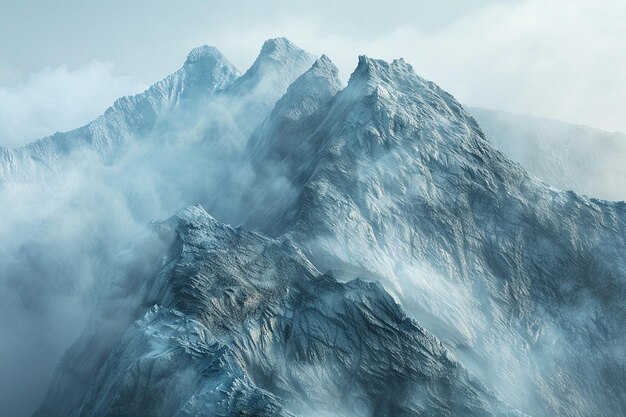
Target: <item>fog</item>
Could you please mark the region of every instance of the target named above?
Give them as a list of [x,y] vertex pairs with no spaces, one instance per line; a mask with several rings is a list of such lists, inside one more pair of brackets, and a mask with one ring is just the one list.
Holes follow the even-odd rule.
[[494,145],[510,158],[519,163],[528,171],[543,181],[562,190],[571,190],[589,197],[611,200],[626,200],[626,166],[623,162],[626,157],[626,134],[616,132],[612,133],[583,126],[568,124],[554,120],[525,115],[518,115],[482,109],[470,108],[470,112],[476,119],[484,132]]

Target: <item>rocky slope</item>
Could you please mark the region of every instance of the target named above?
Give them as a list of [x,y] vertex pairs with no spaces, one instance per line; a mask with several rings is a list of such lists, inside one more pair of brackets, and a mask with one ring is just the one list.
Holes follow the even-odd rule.
[[[377,284],[356,280],[342,284],[329,276],[321,275],[293,244],[222,225],[199,207],[190,207],[165,222],[152,225],[169,246],[164,248],[162,268],[142,276],[143,283],[131,275],[117,285],[136,289],[133,299],[140,301],[134,311],[141,316],[118,338],[102,332],[98,325],[107,310],[96,316],[62,364],[55,381],[56,391],[72,380],[75,371],[83,373],[82,385],[72,392],[72,401],[54,390],[36,416],[225,416],[240,415],[273,416],[307,415],[448,416],[510,416],[522,415],[509,409],[456,362],[437,339],[404,315],[399,305]],[[109,345],[95,356],[93,346]],[[94,371],[84,376],[85,369]]]
[[[362,57],[346,88],[325,105],[320,101],[320,113],[304,114],[289,129],[306,134],[282,136],[273,131],[259,141],[281,147],[272,154],[285,153],[278,176],[284,180],[295,199],[283,199],[260,224],[253,217],[248,224],[275,235],[285,234],[298,243],[318,268],[333,270],[339,276],[359,275],[382,282],[399,297],[408,310],[453,349],[454,353],[507,401],[524,412],[536,415],[601,416],[609,410],[624,410],[625,390],[616,384],[623,375],[624,309],[626,253],[626,204],[599,201],[559,191],[537,181],[491,146],[472,117],[447,93],[419,77],[402,60],[389,63]],[[332,71],[328,71],[327,83],[334,86]],[[271,118],[266,125],[281,124]]]

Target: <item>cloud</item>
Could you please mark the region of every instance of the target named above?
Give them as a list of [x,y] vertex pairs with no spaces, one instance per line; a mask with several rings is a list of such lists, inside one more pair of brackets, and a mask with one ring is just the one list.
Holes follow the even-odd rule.
[[93,61],[74,70],[64,66],[46,69],[29,75],[12,87],[0,87],[0,146],[13,147],[19,146],[56,132],[70,130],[85,124],[99,115],[119,97],[142,91],[144,87],[143,83],[132,77],[114,75],[114,65],[110,62]]
[[[626,4],[622,1],[593,1],[527,0],[490,3],[445,21],[441,19],[439,28],[425,27],[421,20],[397,19],[398,25],[388,25],[390,12],[370,10],[369,19],[363,19],[360,26],[352,22],[353,17],[346,17],[344,24],[338,24],[337,19],[317,14],[299,14],[298,10],[281,11],[282,19],[269,25],[257,25],[238,35],[228,25],[218,34],[208,34],[206,39],[217,44],[230,59],[239,64],[251,59],[255,49],[240,46],[256,45],[268,36],[285,35],[301,46],[317,54],[326,53],[335,61],[345,80],[356,65],[356,56],[362,54],[389,60],[402,56],[412,64],[420,75],[436,82],[467,104],[519,113],[529,113],[610,130],[626,131],[622,109],[626,108],[626,91],[623,87],[623,75],[626,65],[626,26],[622,24],[626,16]],[[416,13],[417,6],[403,5],[407,16]],[[372,20],[371,16],[379,16],[380,24]],[[422,11],[427,14],[431,11],[427,8]]]
[[[467,104],[519,113],[531,113],[610,130],[626,131],[622,109],[626,107],[626,91],[623,87],[623,74],[626,67],[626,3],[622,0],[455,0],[446,3],[411,0],[397,0],[391,8],[383,0],[367,0],[357,5],[323,0],[317,3],[276,1],[270,6],[240,1],[217,5],[210,1],[193,0],[184,8],[166,1],[128,3],[116,0],[105,5],[74,6],[75,0],[64,0],[66,7],[43,8],[39,5],[28,10],[29,14],[53,15],[64,26],[42,41],[31,37],[22,26],[7,19],[0,27],[0,34],[15,32],[23,36],[15,42],[0,46],[0,55],[21,68],[11,69],[0,61],[0,81],[16,80],[17,74],[51,62],[78,65],[82,56],[113,61],[120,71],[152,82],[175,70],[192,47],[205,43],[216,45],[239,69],[245,69],[252,61],[264,39],[284,35],[313,53],[330,55],[346,79],[355,67],[358,53],[386,59],[402,57],[414,65],[419,74],[436,82]],[[0,144],[16,144],[59,130],[71,129],[97,115],[116,97],[139,90],[136,80],[113,75],[111,68],[100,68],[101,81],[90,83],[88,75],[80,75],[90,64],[74,72],[63,67],[34,74],[16,88],[0,88]],[[32,79],[49,78],[54,74],[70,85],[65,88],[60,80],[52,80],[48,85],[61,86],[42,98],[50,104],[47,109],[36,98],[39,93],[26,88]],[[68,9],[102,16],[101,21],[82,20]],[[28,2],[17,2],[4,15],[17,14]],[[147,15],[143,20],[136,19],[136,9]],[[73,109],[62,96],[79,103]],[[15,90],[31,92],[25,97],[16,95]],[[108,29],[112,24],[121,29],[111,33]],[[22,57],[24,48],[30,52],[28,57]],[[32,27],[29,32],[35,33],[42,28]],[[8,106],[6,97],[15,97]]]

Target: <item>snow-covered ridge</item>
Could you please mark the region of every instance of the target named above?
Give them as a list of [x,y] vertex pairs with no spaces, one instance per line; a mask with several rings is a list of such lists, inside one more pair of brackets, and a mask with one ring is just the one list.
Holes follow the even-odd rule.
[[[151,412],[172,415],[231,415],[241,412],[264,415],[314,414],[441,415],[515,415],[515,409],[532,416],[619,416],[626,407],[626,393],[620,382],[624,372],[623,347],[626,340],[626,204],[601,201],[558,190],[541,182],[492,146],[472,116],[450,94],[420,76],[403,60],[387,62],[362,56],[346,87],[341,85],[334,64],[325,56],[317,60],[282,38],[266,42],[253,66],[242,76],[169,117],[174,121],[140,137],[149,146],[125,168],[154,173],[171,207],[200,201],[210,214],[196,205],[153,227],[167,245],[146,262],[145,273],[117,277],[137,294],[130,313],[113,320],[121,326],[109,334],[92,325],[67,355],[40,415],[106,415],[115,409],[128,416],[149,402]],[[135,205],[146,184],[112,189]],[[115,295],[103,293],[99,308],[115,305]],[[78,364],[88,364],[89,375],[74,379]],[[145,396],[123,396],[134,386],[144,387]],[[95,339],[102,348],[95,359],[90,349]],[[137,215],[142,220],[154,213],[149,206]],[[196,63],[205,50],[190,53]]]
[[0,148],[0,183],[5,185],[15,183],[27,183],[35,181],[44,181],[62,169],[63,161],[68,154],[80,150],[92,151],[106,159],[116,157],[126,143],[149,133],[163,114],[175,110],[187,101],[194,102],[205,96],[222,89],[234,81],[238,76],[238,72],[223,56],[218,50],[212,47],[205,46],[192,50],[185,63],[179,70],[151,86],[143,93],[118,99],[104,114],[85,126],[66,133],[59,133],[14,150]]
[[[110,345],[101,366],[86,378],[89,383],[78,386],[60,374],[56,382],[61,390],[73,389],[73,404],[63,396],[51,395],[36,416],[173,415],[180,416],[249,415],[282,416],[319,414],[339,416],[368,415],[389,416],[427,413],[432,416],[462,415],[471,416],[522,416],[507,407],[452,359],[439,341],[406,316],[397,303],[377,284],[356,280],[341,284],[329,276],[322,276],[293,244],[222,225],[198,207],[189,207],[165,222],[152,225],[156,231],[172,243],[163,269],[145,277],[145,282],[135,288],[150,288],[149,293],[136,298],[144,300],[138,319]],[[59,368],[70,374],[78,361],[89,364],[96,360],[89,347],[107,345],[97,327],[90,325]]]
[[[249,124],[254,125],[259,121],[254,115],[261,119],[292,81],[308,68],[314,60],[310,55],[285,39],[279,38],[266,41],[254,65],[241,78],[238,71],[216,48],[204,45],[193,49],[184,64],[179,70],[151,86],[143,93],[119,99],[101,116],[85,126],[66,133],[58,133],[17,149],[0,148],[0,184],[6,185],[47,181],[63,168],[67,155],[80,150],[94,153],[108,162],[122,155],[129,144],[159,134],[165,127],[163,123],[191,112],[199,112],[194,117],[199,120],[204,109],[214,106],[225,107],[228,111],[246,113],[252,118]],[[182,134],[178,125],[171,134]],[[233,97],[239,101],[236,107],[232,101]]]

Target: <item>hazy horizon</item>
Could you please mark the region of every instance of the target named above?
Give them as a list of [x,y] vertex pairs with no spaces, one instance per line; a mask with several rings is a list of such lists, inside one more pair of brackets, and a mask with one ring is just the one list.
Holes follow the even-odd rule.
[[[297,3],[280,1],[267,5],[219,5],[215,2],[194,0],[182,6],[161,1],[125,3],[118,1],[86,5],[70,0],[47,6],[29,0],[5,5],[0,19],[0,36],[13,40],[0,46],[0,146],[19,146],[55,132],[69,130],[86,123],[101,113],[118,97],[139,92],[179,68],[191,48],[204,44],[216,46],[242,73],[251,64],[265,39],[284,36],[311,53],[328,55],[340,69],[341,78],[346,80],[356,65],[358,54],[389,60],[402,57],[412,64],[418,74],[437,83],[467,105],[540,116],[611,131],[626,132],[626,123],[621,114],[626,105],[626,91],[621,86],[626,60],[623,41],[626,31],[621,23],[626,15],[626,5],[616,1],[572,1],[509,0],[504,2],[454,0],[454,4],[438,5],[421,2],[400,1],[392,8],[379,1],[335,4],[331,2]],[[98,16],[97,21],[84,16]]]

